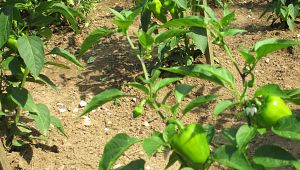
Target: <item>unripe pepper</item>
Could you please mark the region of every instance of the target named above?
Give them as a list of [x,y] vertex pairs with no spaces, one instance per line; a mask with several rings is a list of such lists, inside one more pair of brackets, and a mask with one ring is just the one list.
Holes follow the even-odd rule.
[[196,123],[192,123],[180,130],[179,134],[175,134],[171,140],[171,145],[174,150],[180,155],[187,160],[194,164],[201,164],[205,163],[208,158],[210,154],[210,151],[208,143],[206,137],[206,133],[202,126]]
[[144,111],[144,106],[146,102],[145,98],[144,100],[143,100],[136,106],[132,112],[134,118],[139,117]]
[[267,96],[263,98],[262,104],[258,111],[257,118],[257,124],[261,127],[269,128],[270,127],[273,125],[275,125],[278,120],[286,116],[288,116],[292,115],[292,111],[290,109],[286,104],[280,97],[274,96]]
[[162,7],[162,2],[161,4],[160,0],[153,0],[152,2],[148,2],[148,6],[151,11],[153,12],[154,16],[162,22],[166,22],[167,21],[166,17],[164,13],[164,11]]
[[11,35],[10,35],[7,42],[7,47],[13,50],[17,50],[18,48],[17,44],[17,40],[15,36]]

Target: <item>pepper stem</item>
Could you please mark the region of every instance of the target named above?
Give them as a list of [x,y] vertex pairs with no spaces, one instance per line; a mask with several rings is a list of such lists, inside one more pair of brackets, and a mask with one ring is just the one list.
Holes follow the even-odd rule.
[[180,131],[184,130],[185,127],[184,126],[182,123],[183,122],[181,122],[177,119],[169,119],[168,122],[170,124],[174,124],[178,127]]

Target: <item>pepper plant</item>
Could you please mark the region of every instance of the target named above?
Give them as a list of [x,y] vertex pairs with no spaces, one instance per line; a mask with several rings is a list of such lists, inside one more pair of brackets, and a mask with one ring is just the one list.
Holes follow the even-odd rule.
[[[144,73],[137,82],[127,84],[145,93],[145,97],[140,98],[140,102],[133,110],[133,117],[137,117],[144,113],[144,106],[152,108],[166,125],[162,132],[153,132],[151,137],[140,139],[131,137],[124,133],[115,135],[106,145],[99,163],[99,170],[111,169],[119,157],[132,145],[141,142],[145,152],[149,156],[161,151],[171,151],[169,161],[165,168],[171,167],[176,161],[180,161],[180,169],[208,169],[214,161],[228,167],[240,170],[264,169],[288,166],[292,166],[299,170],[299,160],[290,153],[279,146],[268,144],[264,144],[255,149],[254,154],[250,154],[250,142],[258,135],[262,135],[271,132],[281,137],[291,140],[299,140],[300,117],[293,113],[285,102],[291,102],[299,105],[300,97],[300,88],[290,89],[283,89],[275,84],[268,84],[257,88],[253,96],[248,93],[249,89],[255,87],[255,78],[254,69],[259,61],[268,54],[286,47],[300,44],[299,42],[272,38],[256,42],[253,48],[240,50],[240,54],[246,61],[241,69],[236,61],[236,57],[232,55],[230,47],[225,40],[225,36],[232,36],[246,31],[230,28],[230,24],[235,18],[235,13],[229,11],[227,5],[224,5],[224,16],[218,20],[212,9],[207,6],[201,6],[209,17],[191,16],[176,18],[158,25],[151,26],[146,30],[140,29],[135,35],[139,45],[135,45],[128,33],[129,26],[143,9],[139,8],[132,11],[123,11],[119,13],[113,10],[112,11],[116,16],[114,23],[118,26],[117,30],[126,36],[132,50],[141,64]],[[205,64],[195,64],[156,69],[148,71],[145,60],[151,58],[153,48],[159,44],[164,43],[177,36],[180,31],[192,32],[196,28],[207,29],[211,32],[215,44],[221,47],[226,53],[241,79],[242,91],[240,91],[231,71],[223,67]],[[213,112],[213,116],[222,116],[221,112],[234,109],[237,117],[243,117],[245,121],[239,128],[222,129],[222,133],[228,143],[222,146],[213,140],[215,126],[189,122],[186,126],[181,123],[182,118],[193,109],[207,103],[217,99],[219,95],[212,95],[198,96],[181,109],[182,102],[185,96],[191,91],[194,86],[178,83],[181,77],[164,78],[160,79],[159,76],[162,70],[203,79],[210,81],[226,89],[232,94],[232,98],[226,99],[217,103]],[[125,93],[117,89],[109,89],[95,96],[80,115],[84,115],[105,103],[120,97],[127,97]],[[101,28],[91,33],[82,45],[82,54],[96,41],[103,36],[113,33],[112,31]],[[144,169],[145,160],[138,159],[118,169]],[[165,95],[161,101],[156,98],[160,89],[176,82],[175,88]],[[168,101],[173,94],[177,101],[171,105]],[[154,32],[158,29],[166,29],[156,35]]]
[[[33,27],[34,23],[32,18],[39,17],[35,21],[41,24],[52,18],[44,11],[39,13],[31,8],[37,2],[29,1],[24,2],[10,1],[0,2],[0,91],[0,101],[1,105],[0,118],[0,138],[6,143],[7,149],[13,149],[21,146],[25,143],[35,140],[48,140],[48,136],[47,132],[51,124],[59,130],[64,136],[65,134],[61,121],[56,117],[51,115],[46,105],[41,103],[34,101],[29,91],[25,86],[28,81],[39,83],[46,84],[55,89],[55,84],[45,75],[40,73],[45,65],[52,65],[69,68],[61,63],[46,60],[46,55],[59,55],[80,67],[82,67],[81,63],[74,56],[64,49],[56,47],[50,52],[45,55],[44,44],[41,38],[37,36],[36,32],[41,30],[39,28]],[[48,12],[53,11],[58,8],[64,12],[62,4],[51,2],[53,6]],[[35,127],[27,120],[31,120],[35,123]],[[26,16],[30,14],[30,18]]]

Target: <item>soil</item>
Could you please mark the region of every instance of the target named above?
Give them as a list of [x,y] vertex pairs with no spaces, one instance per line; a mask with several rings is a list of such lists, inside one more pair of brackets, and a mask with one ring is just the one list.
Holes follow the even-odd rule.
[[[133,119],[131,112],[139,100],[140,93],[124,84],[127,82],[134,81],[141,72],[141,67],[134,57],[125,38],[117,34],[104,39],[90,50],[81,60],[86,66],[82,70],[55,56],[47,56],[49,60],[59,60],[72,68],[67,70],[60,68],[49,66],[43,70],[43,74],[47,75],[58,87],[57,91],[44,85],[29,83],[25,86],[32,92],[34,100],[47,105],[53,115],[61,119],[68,137],[64,137],[53,128],[49,132],[50,139],[47,143],[37,142],[26,146],[19,151],[6,153],[11,165],[14,169],[55,170],[80,170],[97,169],[99,158],[107,141],[118,133],[125,132],[132,136],[140,138],[150,136],[153,130],[162,130],[164,125],[156,114],[146,108],[146,113],[137,119]],[[267,38],[276,37],[300,41],[299,29],[292,31],[275,27],[270,27],[271,22],[266,22],[266,17],[259,18],[266,5],[266,1],[247,1],[230,4],[230,9],[235,11],[237,16],[233,26],[249,31],[240,35],[226,39],[240,64],[244,61],[238,54],[237,50],[243,46],[249,48],[253,46],[255,42]],[[282,88],[300,87],[300,57],[298,48],[294,47],[276,52],[263,59],[256,68],[257,83],[256,87],[270,83],[278,83]],[[131,3],[118,0],[104,0],[97,4],[94,10],[90,13],[88,25],[83,27],[81,34],[76,34],[66,29],[57,29],[54,36],[46,43],[46,49],[49,50],[56,46],[64,48],[73,53],[77,51],[88,33],[99,27],[115,28],[112,22],[113,16],[106,7],[112,7],[121,9],[128,7]],[[234,113],[228,112],[221,118],[215,118],[211,116],[215,103],[212,103],[203,108],[195,110],[185,118],[184,122],[195,122],[215,124],[218,132],[225,127],[231,127],[241,124],[241,120],[235,118]],[[90,113],[85,117],[78,117],[83,108],[78,105],[82,101],[88,101],[99,92],[112,87],[120,88],[126,93],[138,96],[123,98],[117,101],[108,103]],[[167,154],[155,154],[152,158],[147,156],[139,145],[134,145],[116,164],[123,165],[138,157],[146,160],[145,170],[161,170],[167,163]],[[185,104],[196,96],[211,93],[223,94],[222,98],[230,98],[229,94],[218,86],[202,80],[187,77],[182,82],[196,86],[192,92],[184,102]],[[300,150],[299,143],[285,141],[270,135],[267,140],[258,138],[253,145],[259,145],[263,142],[269,142],[280,145],[293,152],[296,157],[300,159]],[[218,61],[218,65],[226,67],[233,71],[237,75],[225,54],[222,50],[214,46],[214,54]],[[294,112],[299,114],[300,106],[291,106]],[[215,163],[210,169],[226,169]],[[162,94],[166,94],[172,87],[162,89]],[[217,136],[216,143],[220,144],[225,141]],[[177,164],[169,169],[179,169]],[[221,14],[221,9],[216,9],[217,14]],[[66,112],[59,112],[59,109],[66,109]],[[137,22],[133,30],[139,26]],[[237,83],[241,81],[236,78]],[[205,61],[203,56],[201,60]]]

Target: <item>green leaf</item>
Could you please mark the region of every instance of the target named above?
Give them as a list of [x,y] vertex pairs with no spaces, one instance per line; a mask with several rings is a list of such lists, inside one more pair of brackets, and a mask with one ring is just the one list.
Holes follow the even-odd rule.
[[80,48],[79,55],[80,58],[85,52],[99,41],[100,41],[100,37],[101,38],[112,33],[113,33],[113,31],[103,28],[98,28],[94,30],[93,30],[83,42]]
[[173,151],[169,158],[168,163],[164,169],[168,169],[179,160],[180,160],[180,159],[176,152],[174,151]]
[[242,56],[246,61],[248,64],[252,64],[256,61],[255,57],[251,54],[249,50],[241,50],[239,51]]
[[43,65],[50,65],[58,67],[65,69],[70,69],[70,67],[65,65],[64,64],[55,62],[48,61]]
[[188,112],[197,107],[199,107],[211,101],[215,100],[217,96],[213,95],[209,95],[205,96],[200,96],[196,98],[189,102],[187,106],[183,109],[183,116]]
[[269,84],[262,86],[257,89],[255,93],[256,98],[258,96],[276,96],[286,99],[284,98],[289,98],[289,96],[282,90],[281,89],[277,84]]
[[143,141],[143,144],[142,145],[144,150],[148,156],[152,156],[164,143],[164,142],[160,137],[156,136],[153,136],[149,138],[145,138]]
[[289,152],[278,146],[272,145],[263,145],[256,150],[254,155],[253,157],[253,161],[257,164],[261,165],[267,168],[271,168],[282,167],[287,166],[292,164],[292,162],[296,160],[294,156],[289,153]]
[[148,50],[151,50],[152,46],[154,42],[154,39],[151,37],[152,36],[142,31],[138,38],[139,42],[142,46],[144,48]]
[[79,29],[76,21],[74,17],[72,12],[71,12],[70,8],[66,6],[63,2],[56,2],[58,3],[54,3],[50,8],[52,12],[58,12],[60,13],[68,20],[71,25],[71,26],[76,33],[79,33]]
[[137,159],[139,160],[134,160],[132,161],[128,164],[120,168],[117,168],[117,170],[144,170],[145,168],[144,169],[145,164],[145,160],[141,159]]
[[178,84],[180,85],[176,85],[175,90],[175,96],[178,103],[180,103],[188,93],[192,90],[194,86],[192,86],[185,84]]
[[173,37],[182,35],[190,31],[188,31],[188,30],[176,28],[171,28],[167,30],[158,34],[155,39],[155,43],[160,43],[166,41],[168,39]]
[[213,114],[213,116],[216,117],[224,111],[233,107],[235,103],[230,100],[225,100],[220,102],[215,106]]
[[238,129],[234,128],[227,128],[222,130],[222,134],[224,137],[226,139],[234,146],[238,145],[236,143],[236,136]]
[[22,59],[23,59],[26,65],[30,70],[34,77],[37,78],[41,71],[45,61],[44,60],[45,55],[44,51],[43,42],[39,37],[35,36],[29,36],[25,35],[20,38],[17,40],[18,50]]
[[190,36],[192,40],[197,48],[200,49],[203,54],[205,54],[208,43],[206,29],[197,27],[193,27],[189,30],[192,32],[188,33],[189,38]]
[[226,27],[232,23],[235,19],[235,12],[232,12],[228,14],[221,19],[220,24],[224,27]]
[[173,124],[168,124],[164,130],[163,133],[163,138],[165,142],[169,142],[176,133],[177,135],[177,133],[175,129],[175,125]]
[[54,116],[50,116],[50,123],[56,128],[66,137],[67,137],[67,135],[64,130],[61,120]]
[[270,38],[272,39],[268,39],[257,42],[254,47],[254,51],[256,52],[257,58],[258,60],[270,53],[281,49],[283,48],[287,48],[287,47],[296,45],[300,45],[300,42],[289,40],[282,40],[274,38]]
[[24,88],[20,88],[12,87],[8,89],[8,93],[11,94],[12,100],[22,108],[30,112],[38,112],[38,109],[36,105],[33,100],[32,96],[31,95],[28,91],[28,90]]
[[49,53],[51,54],[55,54],[61,56],[74,64],[80,67],[83,67],[81,63],[77,60],[75,56],[71,54],[67,51],[61,48],[56,47]]
[[126,85],[128,85],[133,87],[142,91],[146,94],[149,94],[149,89],[145,86],[137,82],[131,82]]
[[41,74],[40,74],[38,78],[37,79],[37,80],[42,82],[49,86],[50,87],[56,90],[57,88],[57,86],[53,83],[55,82],[51,81],[51,79],[45,75]]
[[11,24],[9,20],[9,16],[6,15],[2,13],[0,15],[0,24],[1,22],[0,27],[0,48],[4,47],[3,46],[7,41],[10,34],[11,26]]
[[203,127],[206,133],[206,137],[209,144],[211,144],[212,141],[215,134],[215,126],[210,124],[206,124],[208,125],[204,125]]
[[238,130],[236,134],[236,140],[237,146],[240,151],[244,151],[245,149],[249,144],[249,143],[254,136],[255,136],[256,132],[256,128],[246,125],[242,125]]
[[226,83],[230,88],[233,88],[234,86],[234,80],[233,76],[231,72],[225,68],[215,66],[206,64],[197,64],[195,65],[183,66],[168,68],[162,68],[160,69],[165,70],[171,72],[188,76],[200,78],[211,81],[226,87]]
[[43,104],[36,104],[37,108],[38,112],[37,110],[36,114],[33,114],[33,115],[35,122],[36,126],[39,130],[41,133],[45,133],[49,129],[50,125],[50,114],[49,110],[47,106]]
[[136,143],[140,141],[139,139],[131,137],[124,133],[121,133],[116,135],[105,145],[103,154],[99,161],[99,170],[107,170],[112,169],[112,168],[114,164],[121,155],[131,146]]
[[182,80],[182,78],[178,78],[177,77],[173,78],[165,78],[160,80],[156,83],[154,88],[154,92],[157,92],[161,89],[177,81]]
[[224,165],[227,167],[233,168],[239,170],[253,170],[253,168],[248,164],[247,160],[244,155],[237,150],[234,146],[226,145],[224,145],[217,149],[216,150],[213,159],[219,163]]
[[246,30],[238,29],[227,29],[223,32],[223,36],[234,36],[234,35],[242,33],[247,32]]
[[300,88],[296,88],[294,89],[290,89],[282,90],[290,97],[287,99],[285,99],[297,105],[300,105]]
[[300,141],[300,116],[292,115],[293,116],[288,116],[284,117],[277,122],[272,128],[272,132],[276,134],[277,135],[290,140],[296,140]]
[[185,11],[187,8],[188,2],[186,1],[188,0],[171,0],[173,1],[180,7],[184,9]]
[[296,170],[300,170],[300,160],[296,160],[298,161],[293,161],[292,164],[295,168]]
[[114,89],[109,89],[102,92],[93,97],[92,99],[87,105],[83,111],[80,115],[81,116],[85,115],[86,114],[96,108],[108,102],[120,97],[124,96],[124,95],[120,90],[116,89],[112,88]]
[[163,24],[161,27],[189,27],[193,26],[197,27],[206,28],[206,24],[203,18],[204,17],[196,16],[190,16],[186,17],[177,19],[174,19]]
[[298,7],[291,3],[291,4],[288,5],[289,14],[294,21],[297,17],[299,13],[299,7]]

